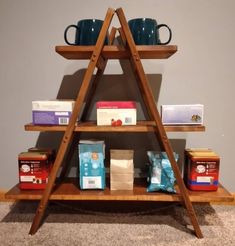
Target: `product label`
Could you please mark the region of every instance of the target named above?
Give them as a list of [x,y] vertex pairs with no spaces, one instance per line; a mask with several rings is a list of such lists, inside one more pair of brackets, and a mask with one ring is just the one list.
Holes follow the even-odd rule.
[[213,183],[213,177],[208,176],[204,177],[206,176],[198,176],[197,178],[197,182],[200,183]]
[[33,124],[41,124],[58,125],[66,125],[69,123],[69,119],[71,115],[71,112],[67,112],[63,111],[64,112],[45,111],[34,111],[33,110],[32,115]]
[[20,181],[23,182],[33,182],[34,179],[35,181],[35,176],[20,176]]
[[191,189],[200,190],[216,190],[218,186],[219,166],[219,161],[195,161],[191,161],[189,158],[188,163],[188,181],[187,181],[190,186]]
[[104,187],[102,187],[101,176],[93,177],[95,176],[90,177],[85,176],[81,177],[83,178],[83,188],[86,189],[100,189]]
[[135,125],[136,123],[136,109],[131,109],[133,108],[127,109],[106,109],[100,108],[102,109],[97,109],[97,125],[110,125],[114,126],[129,125]]
[[79,169],[80,185],[81,189],[104,189],[105,185],[105,177],[104,156],[104,145],[103,141],[98,141],[97,144],[94,140],[92,144],[87,143],[90,141],[80,141],[79,144]]
[[156,184],[160,184],[161,182],[161,169],[158,167],[153,167],[152,172],[151,183]]
[[52,163],[47,160],[19,160],[19,174],[20,188],[25,189],[44,189],[48,181],[48,176],[52,166]]

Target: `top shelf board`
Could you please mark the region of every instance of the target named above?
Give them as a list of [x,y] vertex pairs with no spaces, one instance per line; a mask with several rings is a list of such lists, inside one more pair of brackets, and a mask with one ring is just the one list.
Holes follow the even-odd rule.
[[[136,47],[141,59],[166,59],[173,55],[177,50],[177,46],[173,45],[137,45]],[[55,51],[65,58],[68,59],[79,59],[83,60],[86,59],[90,59],[95,47],[96,46],[69,46],[65,45],[67,46],[57,46],[55,47]],[[103,58],[108,59],[129,59],[130,57],[130,52],[125,47],[118,45],[111,45],[107,46],[104,46],[101,54]]]

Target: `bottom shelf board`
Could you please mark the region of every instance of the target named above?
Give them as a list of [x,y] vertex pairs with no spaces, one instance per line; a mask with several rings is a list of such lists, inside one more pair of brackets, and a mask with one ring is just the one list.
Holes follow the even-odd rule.
[[[172,202],[181,201],[181,196],[178,187],[176,186],[177,194],[172,194],[161,192],[152,192],[150,193],[146,191],[147,184],[144,179],[135,179],[134,189],[130,191],[111,191],[108,186],[105,190],[80,190],[79,188],[77,179],[73,178],[69,178],[62,183],[55,186],[53,191],[49,199],[52,200],[102,200],[137,201],[167,201]],[[217,191],[188,191],[191,202],[229,202],[234,200],[233,196],[220,184]],[[5,197],[6,199],[25,200],[39,200],[42,198],[43,190],[20,190],[17,184],[10,190],[6,193]]]

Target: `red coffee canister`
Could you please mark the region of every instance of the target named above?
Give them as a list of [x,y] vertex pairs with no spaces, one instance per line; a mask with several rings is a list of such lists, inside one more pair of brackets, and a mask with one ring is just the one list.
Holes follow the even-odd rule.
[[220,157],[214,152],[210,149],[186,149],[185,152],[185,181],[189,189],[193,190],[204,191],[214,191],[218,189],[219,169],[220,161]]
[[52,165],[53,164],[49,158],[49,154],[45,152],[39,153],[41,152],[23,152],[18,155],[19,175],[19,188],[22,189],[45,189],[47,182],[48,184],[48,179],[49,175]]

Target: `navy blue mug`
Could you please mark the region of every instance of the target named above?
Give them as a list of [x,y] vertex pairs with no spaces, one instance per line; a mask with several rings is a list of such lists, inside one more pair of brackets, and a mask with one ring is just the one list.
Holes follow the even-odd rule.
[[[99,34],[103,24],[103,22],[102,20],[94,19],[86,19],[78,21],[77,25],[70,25],[65,29],[64,34],[64,38],[65,42],[69,45],[95,45],[97,41]],[[70,28],[72,28],[76,29],[75,38],[75,42],[70,42],[68,39],[67,34]],[[106,36],[105,43],[106,44],[108,44],[108,40]]]
[[[128,21],[128,24],[134,40],[136,45],[165,45],[169,43],[171,41],[172,35],[171,29],[165,24],[160,24],[158,25],[156,20],[155,19],[147,18],[136,18],[138,19],[133,19]],[[163,27],[167,28],[169,33],[169,37],[167,41],[166,42],[162,42],[160,41],[159,30]]]

